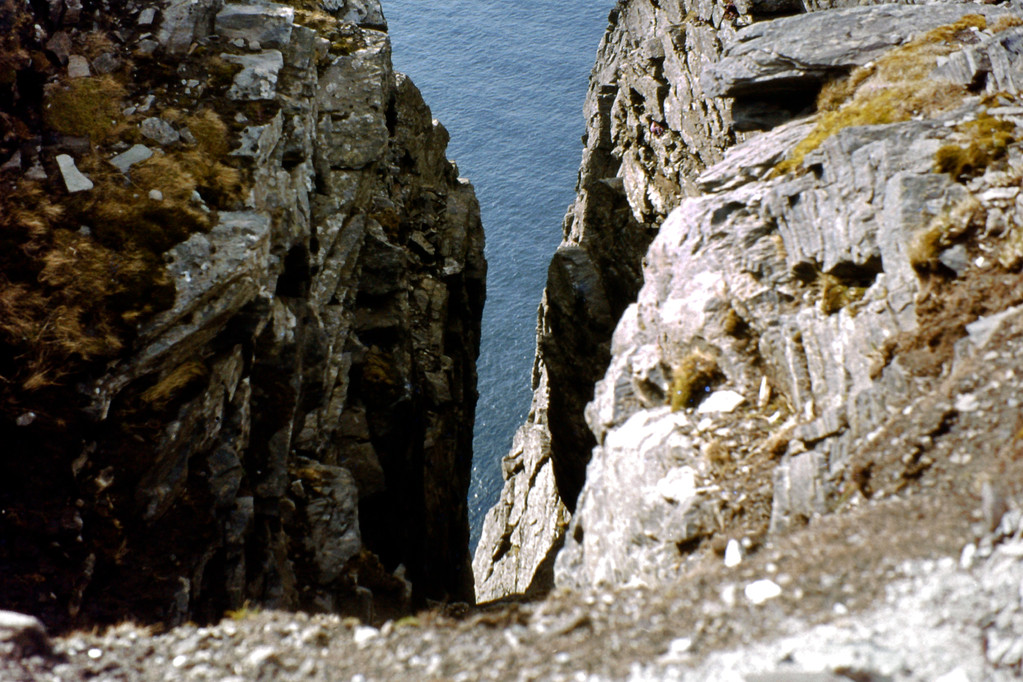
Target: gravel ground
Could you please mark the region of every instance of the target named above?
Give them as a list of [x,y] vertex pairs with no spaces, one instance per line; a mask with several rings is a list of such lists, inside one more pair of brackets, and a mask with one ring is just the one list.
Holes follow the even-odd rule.
[[237,613],[210,627],[186,625],[162,633],[126,622],[103,632],[77,632],[50,641],[23,627],[0,625],[0,679],[9,680],[327,680],[782,680],[939,680],[954,682],[1019,678],[1023,647],[1023,514],[1011,508],[997,530],[968,545],[959,557],[894,559],[878,552],[830,551],[834,544],[821,545],[812,568],[795,578],[790,557],[813,536],[870,527],[881,518],[917,519],[896,533],[910,550],[924,547],[933,510],[926,501],[889,500],[867,505],[844,518],[827,519],[729,569],[711,552],[685,582],[660,590],[635,589],[591,594],[557,592],[538,603],[510,603],[476,608],[449,606],[374,627],[331,615],[259,611]]

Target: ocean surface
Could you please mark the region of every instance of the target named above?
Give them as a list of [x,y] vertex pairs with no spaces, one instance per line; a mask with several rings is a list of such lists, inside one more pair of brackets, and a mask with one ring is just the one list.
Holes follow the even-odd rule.
[[383,0],[391,38],[395,70],[408,74],[421,90],[434,115],[451,133],[448,156],[458,164],[461,175],[473,181],[481,206],[489,268],[481,352],[478,366],[480,395],[474,439],[473,477],[469,495],[471,547],[475,548],[486,511],[498,500],[502,483],[500,460],[509,451],[515,430],[524,421],[531,399],[531,371],[535,348],[536,313],[545,281],[548,262],[560,241],[562,219],[573,196],[585,129],[582,111],[588,78],[614,0]]

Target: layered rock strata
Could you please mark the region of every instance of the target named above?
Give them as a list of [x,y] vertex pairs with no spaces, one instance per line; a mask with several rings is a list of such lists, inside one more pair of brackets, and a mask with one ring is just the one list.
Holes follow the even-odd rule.
[[[537,582],[537,568],[555,547],[557,584],[572,587],[654,584],[676,578],[696,549],[742,536],[750,548],[806,520],[869,496],[903,489],[934,463],[926,444],[913,448],[898,467],[870,450],[872,441],[914,405],[954,401],[949,384],[936,380],[993,350],[981,342],[959,342],[975,319],[985,329],[994,315],[1018,303],[1016,188],[1019,183],[1016,118],[1018,52],[1014,24],[1000,9],[955,4],[832,9],[780,18],[803,8],[733,7],[711,8],[619,3],[592,78],[598,84],[612,38],[640,25],[612,73],[622,81],[636,71],[668,78],[652,99],[632,85],[634,122],[615,128],[623,88],[606,88],[610,124],[602,147],[592,132],[596,86],[587,105],[591,128],[576,207],[586,204],[588,172],[603,149],[605,185],[620,187],[632,220],[656,235],[650,247],[617,248],[632,235],[606,208],[589,221],[566,221],[601,251],[590,262],[613,260],[638,299],[626,308],[596,306],[559,328],[545,322],[592,289],[583,276],[570,291],[552,276],[540,312],[537,394],[532,429],[540,415],[553,425],[559,360],[552,347],[579,348],[602,337],[587,331],[610,310],[616,329],[604,347],[609,362],[584,413],[595,447],[584,477],[576,472],[572,487],[562,486],[558,462],[585,462],[592,454],[585,441],[554,438],[533,456],[524,448],[506,458],[506,487],[488,522],[474,565],[480,598],[498,597]],[[546,543],[522,541],[552,505],[528,484],[549,461],[563,497],[584,480],[567,533],[554,529]],[[929,407],[918,437],[934,445],[958,412]],[[679,78],[669,65],[682,64],[694,101],[675,119]],[[661,140],[677,143],[682,152],[659,154]],[[622,272],[621,263],[635,263],[634,280]],[[671,35],[685,35],[692,43],[669,42]],[[649,161],[641,174],[632,158]]]
[[[316,5],[173,0],[158,7],[52,2],[47,12],[19,8],[11,17],[15,59],[1,62],[12,105],[4,110],[2,183],[21,200],[8,205],[5,266],[21,254],[42,254],[0,275],[5,353],[22,360],[3,364],[0,563],[3,606],[35,614],[56,627],[127,617],[168,622],[211,619],[247,603],[351,612],[367,618],[431,599],[472,600],[466,504],[476,392],[475,366],[485,285],[483,235],[473,189],[444,157],[448,137],[408,78],[392,71],[386,24],[377,1]],[[60,311],[74,311],[78,325],[56,339],[45,325],[69,324]],[[96,188],[73,183],[59,152]],[[81,111],[99,114],[83,126]],[[105,342],[84,343],[101,332]]]

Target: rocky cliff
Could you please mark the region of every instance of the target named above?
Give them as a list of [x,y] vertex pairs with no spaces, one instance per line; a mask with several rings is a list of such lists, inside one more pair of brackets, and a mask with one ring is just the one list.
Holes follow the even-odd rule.
[[843,8],[779,3],[704,4],[633,1],[618,3],[599,53],[586,108],[588,132],[576,202],[566,218],[565,241],[554,258],[540,312],[534,408],[506,462],[503,498],[490,513],[473,563],[480,600],[547,586],[581,588],[673,584],[727,549],[729,565],[776,544],[811,520],[834,517],[889,499],[946,500],[952,517],[968,519],[979,496],[1019,495],[1014,463],[1019,451],[1018,381],[1009,350],[1022,290],[1019,236],[1019,18],[1004,8],[956,4]]
[[585,478],[585,468],[596,441],[582,414],[610,361],[610,342],[614,327],[628,305],[634,301],[642,281],[641,261],[659,224],[690,190],[692,174],[718,159],[734,134],[728,129],[729,103],[703,97],[697,77],[704,63],[715,60],[720,49],[719,29],[730,30],[720,7],[711,2],[688,8],[678,3],[621,2],[611,13],[609,26],[598,51],[584,107],[586,134],[576,199],[564,219],[563,240],[551,262],[539,315],[531,410],[502,466],[506,483],[499,502],[487,515],[474,562],[478,598],[482,600],[549,587],[553,561]]
[[479,211],[472,188],[444,157],[448,137],[408,78],[392,71],[385,19],[376,0],[286,4],[177,0],[159,4],[65,0],[28,4],[0,2],[0,412],[0,602],[60,626],[126,618],[167,622],[211,619],[246,603],[381,615],[432,599],[472,599],[466,504],[485,266]]

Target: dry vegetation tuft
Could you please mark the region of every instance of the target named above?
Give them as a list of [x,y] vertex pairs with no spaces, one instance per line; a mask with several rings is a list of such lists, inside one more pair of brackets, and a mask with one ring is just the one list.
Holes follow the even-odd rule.
[[126,90],[113,76],[103,75],[94,77],[73,79],[49,87],[45,98],[43,115],[47,125],[57,132],[74,136],[89,137],[96,143],[106,142],[116,133]]
[[683,408],[695,406],[703,396],[709,387],[721,380],[722,376],[716,359],[713,355],[695,348],[687,354],[678,365],[673,368],[669,400],[672,411],[677,411]]

